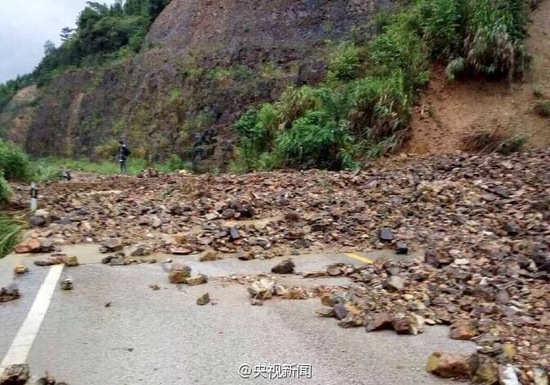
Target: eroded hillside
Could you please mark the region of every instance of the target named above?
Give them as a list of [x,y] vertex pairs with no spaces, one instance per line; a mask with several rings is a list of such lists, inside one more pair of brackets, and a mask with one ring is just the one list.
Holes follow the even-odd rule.
[[530,69],[522,82],[511,85],[480,80],[450,84],[446,80],[442,69],[436,70],[413,119],[413,137],[404,150],[417,153],[445,153],[464,148],[461,142],[465,134],[480,130],[497,130],[526,136],[531,146],[542,148],[550,145],[550,121],[548,117],[537,114],[535,110],[537,105],[550,97],[550,41],[547,37],[550,33],[550,1],[541,1],[539,6],[532,14],[532,23],[529,29],[529,37],[526,42],[527,49],[532,58]]

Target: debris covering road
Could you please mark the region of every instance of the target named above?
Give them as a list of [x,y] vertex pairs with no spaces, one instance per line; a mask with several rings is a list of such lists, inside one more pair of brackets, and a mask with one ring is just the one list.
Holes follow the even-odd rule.
[[[314,311],[320,306],[318,298],[306,300],[287,300],[277,296],[265,301],[263,306],[251,306],[247,286],[257,278],[257,274],[247,275],[247,264],[235,258],[207,264],[219,264],[220,275],[209,273],[208,284],[193,286],[171,284],[160,265],[110,266],[99,264],[85,264],[69,270],[74,283],[74,290],[64,291],[57,287],[46,316],[27,359],[33,375],[42,375],[47,371],[54,377],[73,385],[86,384],[118,385],[123,384],[218,384],[227,385],[268,384],[276,380],[258,378],[242,379],[237,370],[243,364],[312,364],[313,379],[289,379],[279,382],[293,384],[361,385],[414,384],[434,385],[454,384],[425,372],[425,361],[433,350],[449,349],[464,354],[473,353],[474,345],[469,342],[448,340],[448,328],[436,326],[413,339],[389,333],[367,333],[362,329],[341,329],[329,319],[318,317]],[[280,276],[269,273],[269,268],[282,260],[256,261],[268,277],[287,287],[314,287],[318,285],[346,285],[348,280],[338,277],[305,280],[299,276]],[[298,269],[308,271],[349,257],[299,256],[294,260]],[[12,314],[11,323],[17,325],[25,315],[15,315],[19,310],[16,302],[9,302],[10,307],[0,308],[1,314]],[[215,268],[193,259],[192,274],[207,273]],[[17,330],[10,325],[0,339],[0,354],[6,354],[3,339],[12,339]],[[52,267],[32,268],[26,278],[43,279],[42,274]],[[22,282],[22,301],[34,298],[35,290]],[[197,298],[209,292],[210,303],[198,307]],[[159,290],[151,290],[152,283],[158,285]]]
[[[341,329],[375,332],[380,329],[391,329],[397,334],[422,334],[430,324],[451,325],[449,336],[455,340],[470,340],[477,344],[478,352],[468,358],[467,364],[449,356],[456,353],[448,349],[423,358],[426,368],[435,374],[448,372],[438,364],[447,362],[468,372],[454,374],[468,379],[488,383],[509,382],[545,384],[550,365],[550,150],[508,156],[451,154],[426,157],[402,157],[369,165],[362,171],[331,172],[319,171],[257,173],[245,175],[191,175],[186,173],[137,178],[125,177],[99,177],[47,185],[41,191],[40,208],[31,222],[36,225],[17,249],[20,253],[53,252],[58,245],[95,242],[113,269],[131,264],[156,264],[155,253],[163,253],[178,257],[201,253],[202,264],[214,264],[232,254],[244,265],[255,259],[285,258],[276,263],[307,253],[340,253],[348,251],[391,251],[396,257],[360,267],[343,264],[308,272],[314,276],[344,276],[353,286],[331,289],[329,297],[316,293],[326,307],[312,312],[315,317],[336,317]],[[190,289],[188,281],[198,286],[192,303],[208,292],[209,306],[218,304],[210,289],[210,276],[179,268],[164,273],[166,280]],[[249,282],[247,304],[259,305],[277,292],[265,279]],[[276,271],[293,275],[295,266],[285,263],[266,266],[264,274]],[[311,297],[306,291],[295,287],[287,297]],[[397,257],[422,251],[422,258],[401,259]]]

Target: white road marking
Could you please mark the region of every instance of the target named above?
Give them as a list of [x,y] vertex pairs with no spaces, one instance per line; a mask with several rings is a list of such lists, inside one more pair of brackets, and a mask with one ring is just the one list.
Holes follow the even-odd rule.
[[25,363],[31,348],[40,328],[42,322],[46,314],[52,298],[55,288],[63,270],[64,264],[52,266],[40,288],[29,312],[25,320],[17,334],[9,350],[0,365],[0,374],[7,367],[11,365]]

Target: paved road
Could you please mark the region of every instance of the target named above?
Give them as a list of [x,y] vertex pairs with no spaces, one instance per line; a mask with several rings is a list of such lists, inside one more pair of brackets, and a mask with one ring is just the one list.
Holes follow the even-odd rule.
[[[74,385],[87,384],[121,385],[128,384],[205,384],[236,385],[273,383],[302,384],[426,385],[451,383],[424,373],[425,359],[435,349],[468,353],[473,351],[473,344],[447,339],[448,328],[431,327],[421,336],[399,336],[391,332],[366,333],[363,329],[341,329],[336,320],[316,317],[313,311],[320,307],[318,299],[293,301],[274,299],[265,302],[264,306],[250,306],[245,287],[234,283],[225,283],[215,277],[237,274],[267,273],[278,260],[245,262],[230,258],[222,261],[201,263],[194,257],[178,258],[190,264],[196,273],[204,273],[213,278],[207,285],[192,287],[170,285],[160,264],[112,267],[94,263],[99,257],[90,248],[77,249],[88,263],[75,268],[65,268],[61,273],[61,279],[69,274],[74,281],[74,290],[66,292],[56,286],[48,308],[35,336],[27,335],[30,348],[27,359],[35,376],[48,371],[58,379]],[[12,266],[23,258],[32,270],[29,274],[16,279],[23,294],[22,299],[0,306],[2,329],[0,336],[0,360],[6,356],[24,322],[32,327],[33,322],[27,318],[38,292],[44,290],[43,282],[55,272],[50,268],[39,268],[32,265],[33,257],[11,257],[0,261],[0,282],[2,286],[12,281]],[[245,363],[254,371],[256,365],[297,364],[306,372],[311,368],[312,379],[300,378],[294,374],[285,380],[240,377],[238,370]],[[294,257],[298,271],[313,271],[335,262],[363,263],[346,255],[313,255]],[[306,279],[291,278],[301,284],[350,284],[345,278]],[[207,290],[216,304],[200,307],[195,304],[196,298]],[[153,283],[160,284],[161,290],[153,291],[148,286]]]

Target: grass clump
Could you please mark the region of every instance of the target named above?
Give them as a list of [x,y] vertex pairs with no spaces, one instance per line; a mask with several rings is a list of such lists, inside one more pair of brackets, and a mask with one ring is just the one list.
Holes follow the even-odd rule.
[[522,41],[526,37],[530,6],[526,0],[506,0],[499,2],[491,0],[437,0],[431,1],[421,0],[417,3],[421,16],[418,30],[430,49],[430,55],[432,60],[447,62],[447,72],[449,79],[453,80],[459,75],[479,75],[497,78],[505,78],[511,81],[513,77],[523,73],[529,60]]
[[545,101],[541,101],[537,103],[534,107],[534,111],[539,115],[546,118],[550,118],[550,101],[546,100]]
[[[12,194],[12,190],[7,180],[26,181],[32,176],[32,164],[30,159],[26,154],[16,147],[10,144],[0,141],[0,209],[7,205]],[[21,226],[10,216],[0,212],[0,259],[9,253],[20,240]]]
[[534,97],[539,98],[539,99],[544,97],[544,92],[540,86],[535,86],[533,90],[533,93]]
[[13,249],[20,241],[21,227],[14,219],[4,214],[0,214],[0,258],[4,257],[12,251]]
[[493,130],[482,130],[466,135],[463,139],[464,150],[482,153],[484,154],[496,152],[504,155],[508,155],[515,152],[521,151],[524,147],[528,139],[523,135],[514,135],[499,129],[495,129]]

